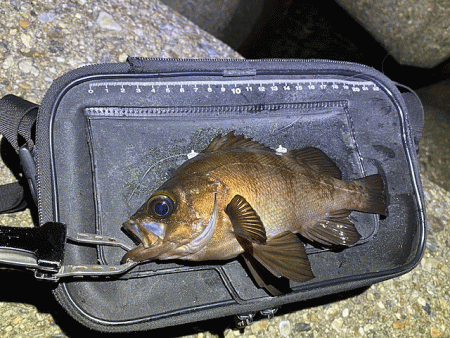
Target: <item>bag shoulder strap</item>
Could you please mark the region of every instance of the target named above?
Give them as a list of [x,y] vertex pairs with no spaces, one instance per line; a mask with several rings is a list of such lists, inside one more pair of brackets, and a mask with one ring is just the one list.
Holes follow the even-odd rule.
[[27,203],[24,190],[22,186],[19,182],[7,183],[9,184],[0,185],[0,213],[12,213],[24,210],[27,206]]
[[10,94],[3,97],[0,101],[0,134],[2,134],[14,148],[18,152],[21,145],[19,141],[21,136],[27,144],[29,149],[34,146],[32,139],[32,127],[37,117],[38,105],[30,102],[17,96]]
[[[21,148],[27,148],[31,153],[35,149],[32,134],[33,126],[36,120],[39,106],[33,103],[11,94],[3,97],[0,101],[0,133],[8,142],[18,154]],[[26,208],[27,204],[25,196],[25,191],[20,181],[0,186],[0,213],[10,213],[20,211]]]

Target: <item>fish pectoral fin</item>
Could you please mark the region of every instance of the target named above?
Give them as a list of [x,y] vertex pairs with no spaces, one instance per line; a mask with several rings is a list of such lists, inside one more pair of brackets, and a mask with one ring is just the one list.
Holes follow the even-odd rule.
[[341,179],[342,175],[340,169],[336,165],[325,153],[318,149],[313,147],[307,147],[300,149],[292,150],[288,152],[283,156],[289,156],[296,160],[300,160],[309,165],[313,169],[322,173],[330,176],[337,179]]
[[250,241],[250,242],[260,244],[265,244],[267,239],[265,229],[257,213],[246,200],[245,198],[237,194],[226,207],[225,212],[227,214],[231,221],[235,235]]
[[271,273],[262,265],[251,255],[247,253],[243,254],[244,261],[256,284],[261,288],[266,289],[269,294],[273,296],[277,296],[282,295],[288,293],[292,291],[289,286],[289,280],[285,278],[277,278]]
[[293,281],[300,282],[304,282],[314,278],[309,261],[307,257],[304,245],[296,235],[288,231],[286,231],[268,239],[265,245],[253,245],[253,253],[254,258],[276,277],[285,277]]
[[302,229],[301,234],[307,239],[329,246],[331,245],[348,246],[355,244],[361,237],[354,225],[347,217],[350,211],[346,210],[339,210],[328,215],[327,217],[313,225]]

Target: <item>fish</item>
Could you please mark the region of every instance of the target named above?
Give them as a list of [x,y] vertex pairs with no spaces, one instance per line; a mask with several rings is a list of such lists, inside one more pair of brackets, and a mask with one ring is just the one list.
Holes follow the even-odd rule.
[[325,153],[313,146],[280,153],[252,139],[231,131],[227,135],[218,134],[208,146],[196,156],[184,162],[173,173],[122,226],[122,230],[134,240],[137,246],[124,255],[122,262],[142,262],[154,260],[176,260],[197,261],[228,260],[241,256],[257,286],[264,289],[271,295],[276,296],[290,291],[289,280],[302,283],[315,278],[306,253],[304,239],[321,246],[344,247],[355,245],[362,236],[348,217],[352,210],[387,216],[386,184],[379,173],[349,181],[343,181],[340,169]]

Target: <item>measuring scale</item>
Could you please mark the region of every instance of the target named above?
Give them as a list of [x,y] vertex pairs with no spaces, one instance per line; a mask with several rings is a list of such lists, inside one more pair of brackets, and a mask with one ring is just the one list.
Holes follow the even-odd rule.
[[287,102],[304,97],[310,98],[312,93],[319,94],[334,92],[342,95],[346,92],[356,93],[370,91],[379,91],[380,89],[375,83],[368,81],[363,81],[339,79],[307,80],[297,79],[278,81],[274,79],[266,79],[230,80],[226,79],[205,81],[193,79],[181,81],[166,80],[151,81],[102,81],[90,83],[86,91],[88,95],[104,94],[123,95],[132,95],[138,98],[146,97],[147,103],[166,103],[176,101],[181,105],[185,102],[206,105],[213,105],[222,103],[229,107],[235,106],[244,101],[246,103],[261,104],[265,97],[277,97]]

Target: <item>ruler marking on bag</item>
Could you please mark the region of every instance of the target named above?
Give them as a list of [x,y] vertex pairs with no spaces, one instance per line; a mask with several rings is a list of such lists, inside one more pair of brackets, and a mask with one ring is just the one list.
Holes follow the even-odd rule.
[[[351,92],[356,93],[368,91],[379,91],[380,89],[374,82],[368,81],[364,81],[309,79],[291,79],[280,81],[275,81],[271,79],[265,79],[261,80],[236,80],[232,81],[226,80],[204,81],[128,81],[94,82],[89,84],[88,94],[94,94],[96,89],[100,89],[105,93],[116,93],[111,89],[117,86],[119,94],[127,94],[129,91],[144,94],[149,93],[153,94],[164,93],[169,94],[174,93],[187,94],[191,95],[197,93],[218,93],[220,94],[230,92],[233,94],[238,95],[248,92],[285,92],[309,90],[310,91],[325,90],[329,89],[336,90],[342,89]],[[148,92],[144,88],[149,88]]]

